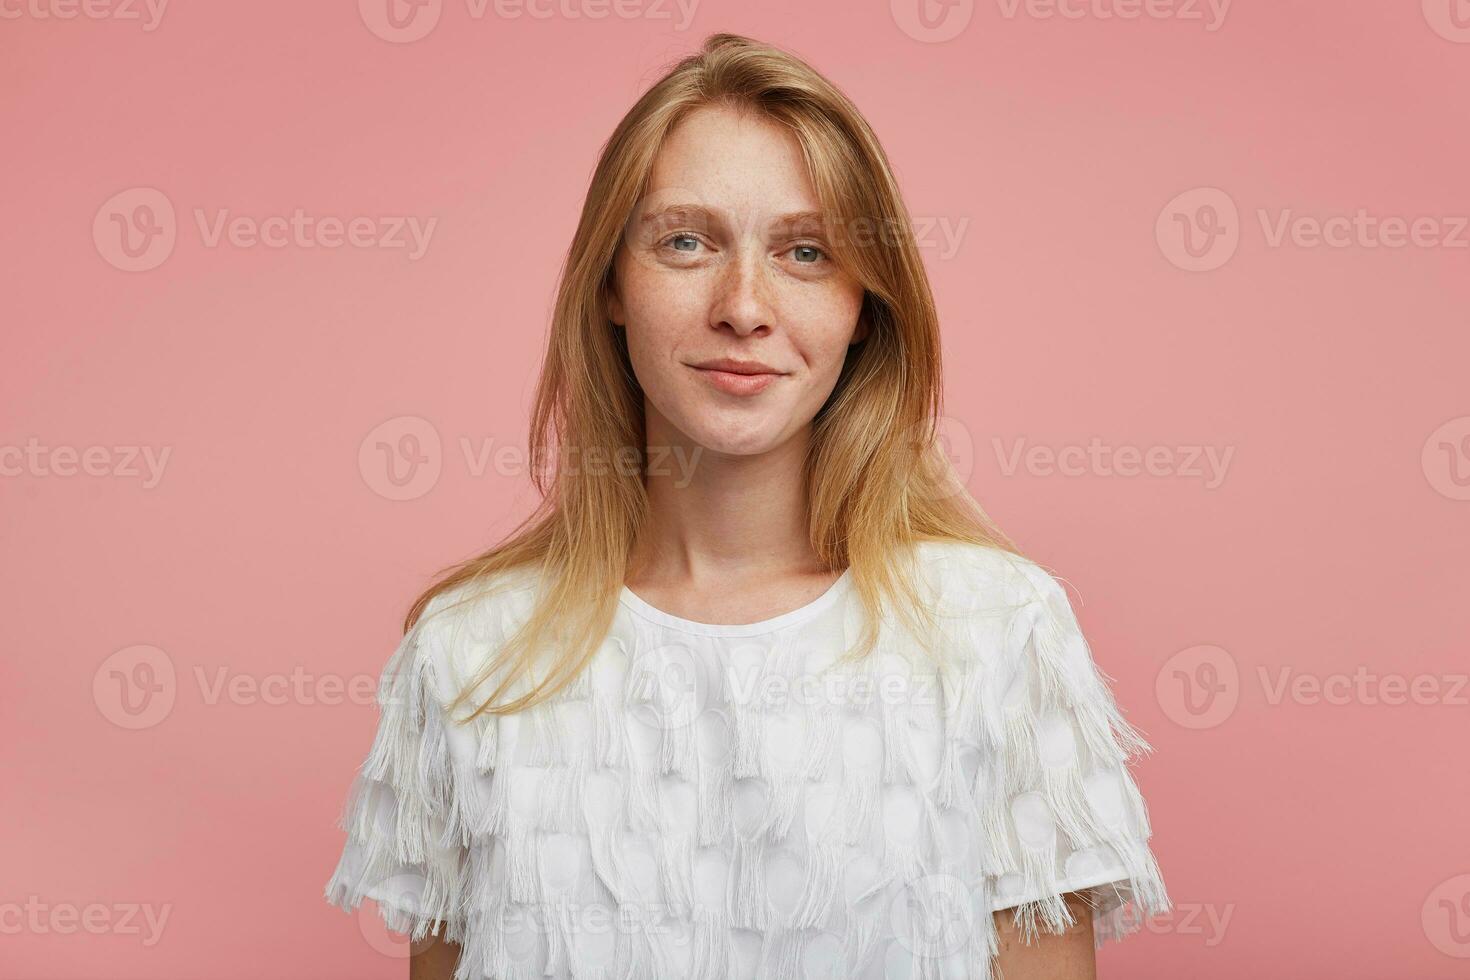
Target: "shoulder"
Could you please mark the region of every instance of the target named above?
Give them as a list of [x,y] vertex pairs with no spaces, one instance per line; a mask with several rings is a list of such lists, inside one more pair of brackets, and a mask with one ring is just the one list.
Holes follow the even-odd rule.
[[[1047,711],[1065,709],[1080,718],[1097,751],[1110,757],[1148,748],[1146,741],[1121,718],[1104,675],[1099,669],[1060,578],[1033,560],[998,549],[962,542],[926,542],[920,549],[925,576],[937,584],[937,608],[942,632],[957,652],[962,674],[959,714],[963,731],[1013,723],[1014,719],[1033,719],[1024,724],[1034,725]],[[1004,738],[1002,730],[986,728],[992,741]]]
[[1006,678],[1038,669],[1041,660],[1083,678],[1092,659],[1062,580],[1034,560],[997,548],[961,541],[926,541],[918,547],[919,574],[943,641],[962,667],[974,664],[997,674],[999,684],[1009,683]]
[[415,627],[443,634],[453,630],[485,631],[505,619],[528,611],[535,595],[537,584],[534,573],[528,568],[515,568],[472,578],[438,590],[425,605]]
[[528,569],[518,568],[460,582],[436,592],[426,604],[405,638],[410,639],[424,665],[441,678],[441,691],[455,690],[478,672],[531,614],[537,591],[536,576]]
[[920,541],[915,548],[919,574],[940,607],[940,613],[1012,612],[1029,607],[1056,612],[1070,609],[1065,590],[1057,577],[1032,559],[1000,548],[966,541],[949,539]]

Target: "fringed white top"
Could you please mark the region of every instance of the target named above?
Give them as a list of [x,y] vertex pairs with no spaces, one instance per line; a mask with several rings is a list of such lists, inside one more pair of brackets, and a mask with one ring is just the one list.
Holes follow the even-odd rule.
[[857,666],[832,667],[835,657],[857,638],[863,615],[848,572],[816,600],[782,616],[746,625],[701,624],[661,612],[624,587],[614,623],[588,670],[551,704],[456,725],[444,707],[531,610],[529,578],[451,609],[465,588],[437,596],[385,667],[378,732],[342,815],[348,839],[326,895],[349,912],[371,897],[392,930],[420,938],[433,931],[463,945],[456,978],[986,977],[997,947],[992,910],[1011,909],[1028,937],[1072,923],[1063,893],[1080,890],[1089,898],[1098,943],[1124,935],[1170,906],[1149,842],[1147,810],[1125,763],[1148,746],[1121,717],[1058,582],[1030,561],[966,543],[928,541],[915,548],[917,584],[941,625],[936,662],[885,617],[878,648]]

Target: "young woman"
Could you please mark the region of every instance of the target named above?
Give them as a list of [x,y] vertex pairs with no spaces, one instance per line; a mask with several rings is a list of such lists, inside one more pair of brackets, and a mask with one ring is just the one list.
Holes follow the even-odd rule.
[[326,894],[347,910],[372,897],[391,927],[413,937],[412,978],[646,977],[1092,977],[1094,945],[1169,907],[1127,760],[1146,745],[1121,717],[1056,580],[1016,552],[959,484],[935,442],[941,383],[937,314],[890,166],[873,132],[845,96],[799,59],[741,37],[719,33],[643,95],[604,146],[565,267],[531,429],[543,505],[500,546],[453,569],[416,602],[384,675],[380,729],[342,817],[349,839]]

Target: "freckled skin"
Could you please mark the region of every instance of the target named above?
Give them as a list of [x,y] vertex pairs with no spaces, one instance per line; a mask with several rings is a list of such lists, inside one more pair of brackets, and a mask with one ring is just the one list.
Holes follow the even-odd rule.
[[[726,108],[704,108],[688,116],[672,131],[656,158],[648,195],[631,220],[615,261],[616,288],[609,307],[612,321],[626,330],[632,368],[647,396],[649,444],[699,446],[707,453],[743,456],[765,453],[786,442],[808,425],[836,385],[849,345],[866,337],[866,324],[859,324],[864,288],[836,266],[820,224],[785,225],[777,220],[784,215],[821,210],[794,136],[774,122]],[[721,357],[760,361],[787,374],[753,397],[720,392],[688,364]],[[643,227],[638,216],[671,204],[699,205],[710,210],[708,216],[669,219]]]

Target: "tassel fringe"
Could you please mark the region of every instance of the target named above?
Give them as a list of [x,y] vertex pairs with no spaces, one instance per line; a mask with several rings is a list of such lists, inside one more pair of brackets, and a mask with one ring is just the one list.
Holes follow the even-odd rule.
[[[840,975],[859,975],[889,956],[892,897],[929,876],[946,876],[985,900],[961,955],[972,976],[989,978],[999,943],[990,910],[1009,915],[1027,942],[1073,923],[1064,893],[1085,895],[1099,944],[1121,938],[1171,905],[1149,842],[1149,814],[1127,767],[1150,746],[1124,719],[1093,659],[1060,583],[1032,563],[971,546],[928,543],[919,549],[941,621],[937,708],[884,695],[884,684],[916,684],[920,666],[887,619],[879,623],[880,647],[845,680],[871,684],[868,701],[807,703],[798,723],[772,729],[772,718],[795,707],[761,698],[762,683],[733,685],[722,648],[704,637],[663,637],[658,626],[620,616],[593,665],[553,700],[513,717],[486,714],[461,727],[443,711],[470,656],[489,656],[530,610],[527,590],[471,604],[449,627],[427,613],[402,639],[382,672],[379,725],[338,820],[348,840],[325,891],[327,900],[349,912],[371,897],[388,927],[417,941],[434,934],[463,946],[456,980],[553,976],[625,980],[681,975],[703,980],[725,978],[734,953],[732,929],[760,931],[759,975],[784,980],[805,976],[808,942],[820,935],[840,949]],[[828,618],[770,638],[756,680],[802,680],[816,644],[855,639],[851,601]],[[649,680],[675,646],[727,683],[700,688],[697,709]],[[916,945],[906,966],[914,978],[948,976],[953,967]],[[584,934],[597,908],[615,934],[603,953],[588,954]],[[670,957],[668,919],[684,923],[687,961],[676,968]],[[717,891],[695,869],[725,868]],[[527,929],[535,929],[540,955],[526,958]],[[945,912],[919,901],[916,916]]]

